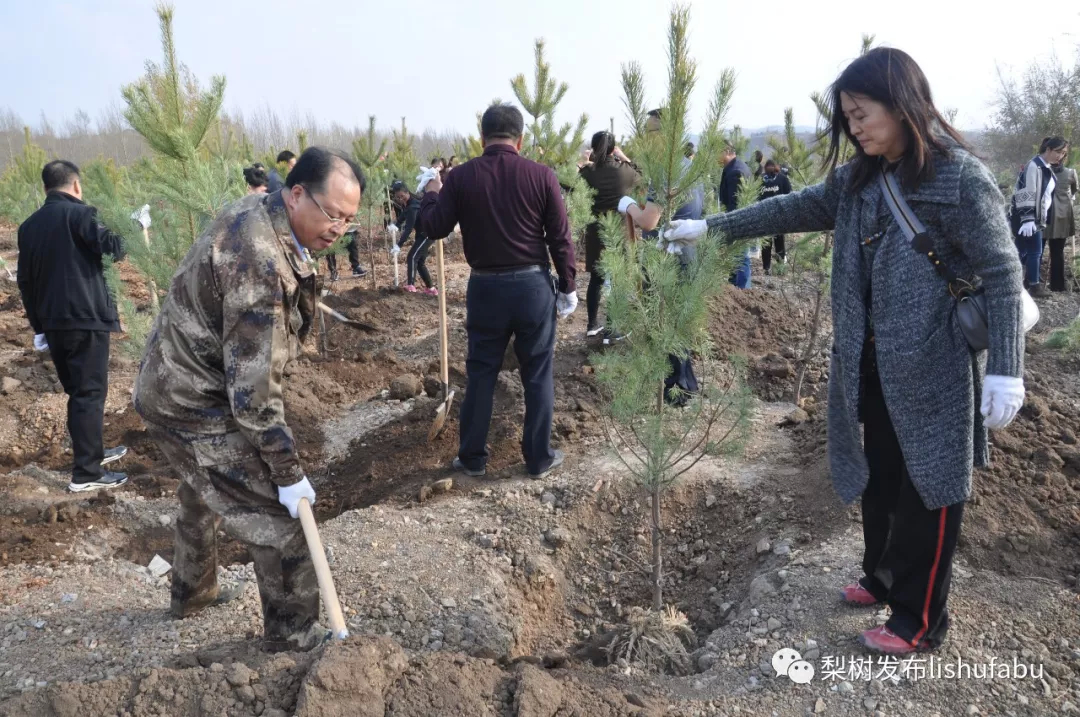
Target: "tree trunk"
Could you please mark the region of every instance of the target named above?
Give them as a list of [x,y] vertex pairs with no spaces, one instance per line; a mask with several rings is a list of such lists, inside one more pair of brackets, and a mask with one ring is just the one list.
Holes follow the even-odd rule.
[[[822,317],[822,308],[824,304],[827,278],[824,273],[819,272],[817,276],[817,284],[815,294],[814,313],[811,324],[807,343],[798,361],[794,390],[794,402],[798,407],[800,404],[805,375],[810,361],[816,352]],[[827,256],[830,249],[831,234],[826,233],[825,238],[822,257]]]
[[658,612],[663,608],[662,579],[662,562],[661,539],[660,485],[658,481],[651,489],[652,539],[652,571],[653,593],[653,609]]
[[[652,534],[652,557],[653,607],[654,611],[660,611],[663,606],[662,579],[663,573],[663,565],[661,547],[662,534],[660,496],[662,488],[661,476],[656,474],[650,487]],[[662,416],[664,408],[664,385],[661,381],[657,397],[657,408],[658,416]],[[663,431],[662,426],[658,429]]]

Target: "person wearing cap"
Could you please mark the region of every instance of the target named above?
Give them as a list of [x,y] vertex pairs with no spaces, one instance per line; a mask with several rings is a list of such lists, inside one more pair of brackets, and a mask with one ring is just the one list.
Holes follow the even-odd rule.
[[[426,266],[426,260],[431,241],[427,235],[416,225],[420,209],[420,198],[410,192],[406,184],[400,180],[395,180],[390,186],[390,194],[394,204],[394,211],[397,218],[396,224],[401,234],[392,247],[392,254],[397,255],[415,233],[414,242],[406,257],[407,279],[405,291],[412,293],[419,291],[431,295],[438,295],[438,291]],[[426,286],[423,290],[418,290],[414,283],[418,274]]]
[[[556,317],[567,318],[577,307],[575,253],[560,185],[553,170],[519,155],[525,126],[521,112],[511,105],[494,104],[481,117],[481,141],[485,152],[447,174],[445,187],[437,175],[428,182],[420,211],[420,225],[432,239],[446,238],[456,223],[460,224],[465,257],[472,270],[468,285],[466,329],[468,334],[467,387],[460,411],[460,444],[453,466],[471,476],[484,475],[489,455],[486,445],[497,379],[509,341],[513,337],[526,403],[522,450],[528,473],[538,479],[563,462],[563,453],[551,450],[550,439],[554,405],[553,363]],[[558,276],[549,275],[549,256]]]

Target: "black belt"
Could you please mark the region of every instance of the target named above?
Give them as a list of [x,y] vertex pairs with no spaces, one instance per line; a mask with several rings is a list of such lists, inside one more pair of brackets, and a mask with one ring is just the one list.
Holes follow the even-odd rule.
[[505,276],[521,274],[537,273],[545,271],[546,268],[538,265],[528,265],[514,268],[496,269],[472,269],[471,274],[477,276]]

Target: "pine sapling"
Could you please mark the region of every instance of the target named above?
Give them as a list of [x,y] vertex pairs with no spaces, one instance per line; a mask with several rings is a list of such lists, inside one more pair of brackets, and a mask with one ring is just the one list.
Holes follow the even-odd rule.
[[[611,283],[607,308],[614,328],[629,338],[622,345],[592,358],[599,379],[610,398],[605,425],[611,446],[631,476],[644,488],[649,497],[651,610],[634,614],[631,622],[615,632],[608,645],[608,655],[684,672],[689,664],[685,649],[694,641],[683,617],[664,609],[664,583],[662,499],[666,491],[707,456],[738,450],[747,432],[750,401],[738,364],[715,362],[708,327],[711,303],[727,283],[735,251],[709,238],[696,247],[662,248],[651,241],[629,236],[619,215],[607,215],[599,219],[605,247],[601,257],[602,270]],[[689,10],[678,6],[672,12],[669,34],[669,85],[659,130],[634,137],[635,157],[665,222],[692,193],[700,193],[725,139],[721,127],[734,86],[733,73],[725,72],[716,86],[703,129],[698,153],[691,161],[685,155],[690,97],[696,82],[696,67],[688,52]],[[691,357],[698,361],[699,390],[691,393],[668,380],[674,364]],[[640,72],[629,66],[623,73],[624,86],[642,87]]]

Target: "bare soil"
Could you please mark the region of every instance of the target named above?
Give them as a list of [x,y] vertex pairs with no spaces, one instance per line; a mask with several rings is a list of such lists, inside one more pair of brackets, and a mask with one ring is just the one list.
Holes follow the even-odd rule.
[[[716,305],[711,326],[716,357],[743,356],[756,402],[750,441],[742,457],[705,460],[664,498],[665,597],[688,616],[698,641],[693,676],[670,678],[626,664],[594,665],[606,634],[649,597],[646,499],[610,452],[599,420],[604,399],[588,361],[600,347],[584,340],[584,311],[558,326],[555,441],[569,456],[563,468],[539,482],[526,477],[521,460],[522,388],[511,363],[500,377],[489,441],[492,457],[485,479],[467,479],[448,470],[457,446],[456,410],[433,443],[426,439],[440,394],[432,379],[438,372],[437,300],[390,289],[391,266],[379,262],[376,281],[346,278],[333,284],[330,305],[379,329],[373,335],[328,322],[324,356],[317,334],[287,373],[286,411],[318,494],[317,515],[353,638],[306,655],[269,655],[258,650],[259,600],[253,584],[234,605],[177,622],[167,617],[168,579],[150,575],[145,566],[155,554],[171,561],[176,482],[129,404],[136,364],[113,351],[105,441],[129,446],[127,487],[90,498],[64,492],[71,458],[65,427],[65,400],[48,357],[34,353],[15,284],[0,278],[0,378],[14,379],[0,396],[0,697],[0,717],[211,714],[232,716],[335,715],[555,715],[1057,714],[1080,706],[1080,633],[1076,581],[1080,568],[1080,359],[1041,346],[1049,332],[1077,315],[1080,301],[1073,293],[1040,300],[1044,319],[1029,341],[1026,371],[1028,403],[1010,429],[994,435],[993,467],[977,472],[957,564],[947,657],[1021,659],[1046,665],[1044,679],[1007,682],[871,680],[796,685],[768,669],[769,657],[782,646],[835,655],[860,654],[853,637],[885,616],[839,608],[834,590],[859,575],[859,509],[840,504],[829,486],[824,412],[828,365],[823,355],[811,360],[803,416],[792,422],[793,351],[804,341],[807,305],[785,299],[776,277],[755,277],[755,290],[726,292]],[[468,270],[453,243],[448,270],[452,385],[460,402],[465,381],[464,293]],[[220,557],[227,578],[253,578],[247,551],[221,536]],[[398,400],[389,396],[391,382],[404,375],[414,376],[432,392]],[[139,302],[139,277],[123,272]]]

